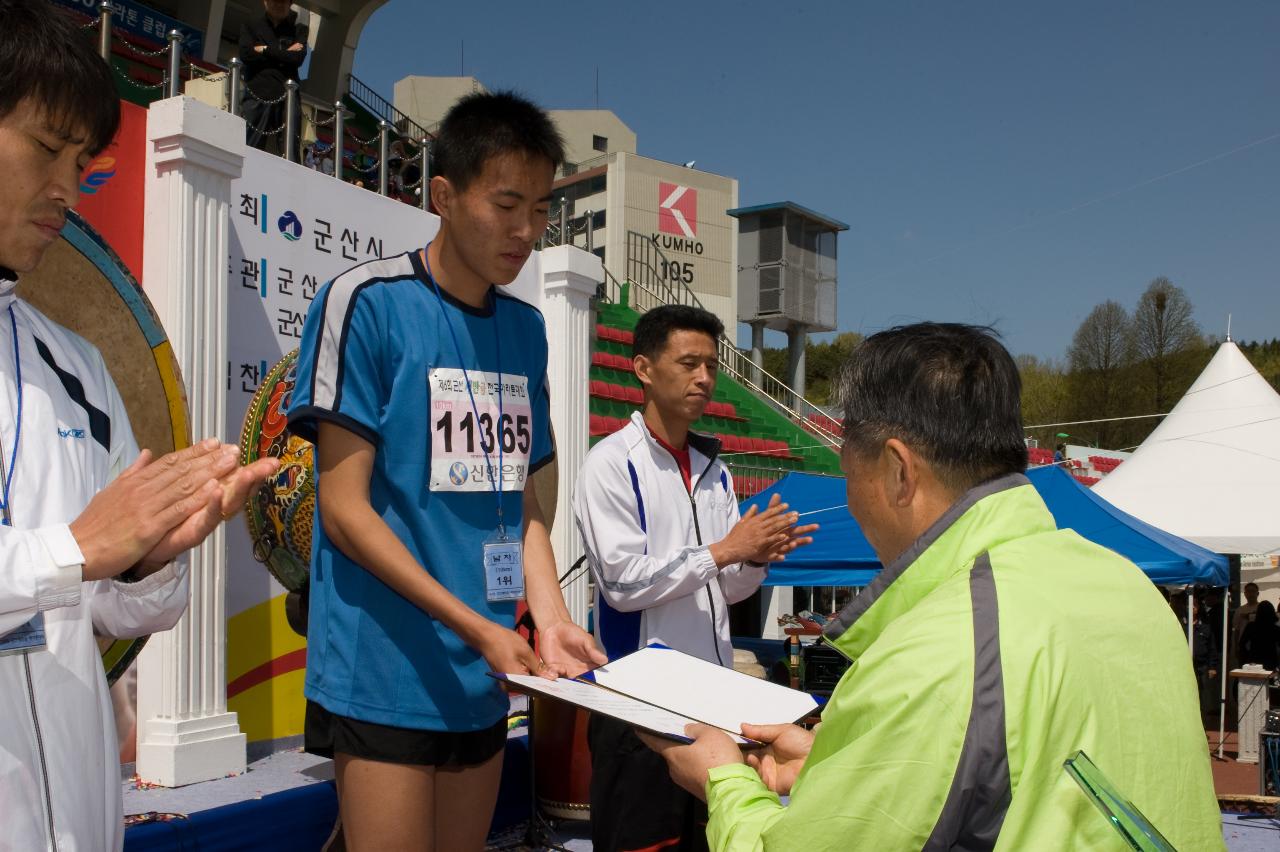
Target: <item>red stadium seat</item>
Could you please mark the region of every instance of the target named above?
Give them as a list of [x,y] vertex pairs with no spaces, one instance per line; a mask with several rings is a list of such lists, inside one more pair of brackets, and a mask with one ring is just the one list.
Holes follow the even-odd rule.
[[636,405],[642,405],[644,401],[644,395],[642,389],[634,385],[627,385],[623,387],[627,398],[626,401]]
[[1054,460],[1054,455],[1053,451],[1043,448],[1028,448],[1028,459],[1029,463],[1037,465],[1045,465],[1052,464]]

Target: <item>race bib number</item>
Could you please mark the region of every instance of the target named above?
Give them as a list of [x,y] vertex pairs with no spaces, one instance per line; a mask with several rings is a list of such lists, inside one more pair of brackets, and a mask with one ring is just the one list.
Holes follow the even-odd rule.
[[[525,484],[532,441],[532,409],[526,376],[472,371],[438,367],[428,373],[432,443],[429,489],[433,491],[492,491],[497,482],[504,491],[522,491]],[[499,380],[501,380],[502,410],[499,414]],[[501,472],[499,468],[499,449],[501,453]],[[475,401],[475,411],[472,406],[471,393]]]

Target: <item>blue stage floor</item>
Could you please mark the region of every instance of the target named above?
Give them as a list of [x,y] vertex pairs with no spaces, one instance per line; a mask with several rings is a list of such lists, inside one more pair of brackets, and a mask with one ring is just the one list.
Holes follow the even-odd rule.
[[[125,852],[165,852],[196,849],[206,852],[221,850],[270,850],[274,852],[314,852],[322,847],[333,825],[337,807],[331,761],[291,749],[254,762],[243,775],[177,788],[138,789],[132,781],[123,782],[125,814],[155,813],[174,817],[128,828],[125,838]],[[529,809],[526,738],[521,731],[509,739],[506,770],[491,840],[495,848],[522,849]],[[1242,820],[1233,814],[1224,816],[1224,837],[1229,852],[1273,852],[1280,847],[1280,819]],[[587,822],[555,822],[548,840],[577,852],[591,850]]]

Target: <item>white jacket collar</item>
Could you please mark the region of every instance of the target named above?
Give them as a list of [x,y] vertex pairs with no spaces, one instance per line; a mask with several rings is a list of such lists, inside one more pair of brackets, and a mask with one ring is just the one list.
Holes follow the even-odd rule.
[[6,310],[9,306],[16,298],[17,275],[6,267],[0,266],[0,310]]
[[[705,471],[719,455],[720,441],[716,438],[689,430],[686,446],[691,452],[699,455],[707,460],[707,464],[699,469],[695,469],[693,475],[695,479],[699,478],[699,474]],[[665,456],[668,452],[658,444],[657,440],[647,425],[640,410],[631,412],[630,422],[638,431],[641,437],[647,444],[651,453],[660,449]]]

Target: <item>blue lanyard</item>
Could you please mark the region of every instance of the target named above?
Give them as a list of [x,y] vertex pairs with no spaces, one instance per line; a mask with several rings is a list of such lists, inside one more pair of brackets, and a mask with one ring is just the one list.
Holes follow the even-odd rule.
[[3,502],[0,506],[0,512],[3,516],[2,525],[12,526],[12,515],[10,505],[10,487],[16,468],[16,460],[21,434],[23,399],[23,387],[21,371],[19,343],[14,309],[12,304],[7,308],[11,321],[16,379],[17,409],[14,443],[8,468],[4,470],[2,450],[0,453],[0,475],[3,475]]
[[505,527],[503,513],[503,500],[501,483],[504,459],[502,443],[503,397],[503,380],[501,366],[500,330],[496,328],[497,324],[498,302],[494,297],[495,345],[498,368],[498,389],[499,419],[493,431],[494,441],[498,448],[499,462],[496,482],[492,474],[489,452],[485,446],[478,408],[474,395],[470,378],[462,364],[463,358],[456,332],[447,310],[438,284],[431,269],[429,257],[429,243],[423,251],[423,257],[428,277],[432,285],[454,344],[459,364],[463,371],[469,396],[480,446],[484,455],[487,469],[490,473],[490,482],[497,498],[497,514],[499,533],[505,537]]

